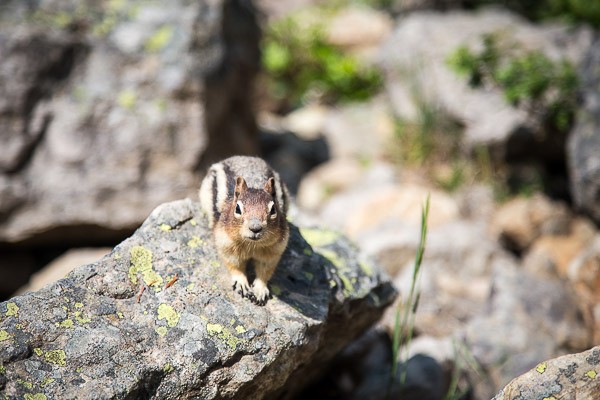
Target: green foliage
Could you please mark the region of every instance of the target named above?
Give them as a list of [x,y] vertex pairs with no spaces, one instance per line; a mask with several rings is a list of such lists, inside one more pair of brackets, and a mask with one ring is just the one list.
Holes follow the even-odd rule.
[[[415,315],[417,310],[420,293],[418,285],[425,248],[427,235],[427,225],[430,203],[430,198],[428,195],[422,208],[421,219],[421,227],[419,244],[416,252],[410,289],[407,298],[400,304],[396,310],[392,346],[392,366],[388,388],[388,396],[397,374],[399,362],[400,347],[403,343],[407,351],[403,361],[407,361],[408,353],[413,336],[414,331]],[[406,380],[406,368],[401,371],[400,381],[400,385],[404,384]]]
[[483,36],[483,49],[477,53],[464,46],[457,48],[447,60],[449,65],[458,73],[467,77],[469,84],[475,87],[490,85],[498,88],[502,91],[507,102],[516,107],[522,107],[532,113],[540,116],[542,121],[551,128],[564,132],[568,130],[576,107],[576,94],[578,82],[575,70],[569,62],[564,60],[556,62],[551,60],[541,51],[520,51],[519,46],[501,47],[498,35],[488,34]]
[[376,68],[364,66],[356,59],[326,41],[323,24],[318,22],[308,22],[299,15],[292,16],[273,22],[266,27],[262,50],[262,62],[267,75],[267,84],[271,95],[278,99],[286,100],[289,105],[294,106],[311,97],[330,103],[338,101],[351,101],[367,99],[380,89],[382,84],[382,76]]

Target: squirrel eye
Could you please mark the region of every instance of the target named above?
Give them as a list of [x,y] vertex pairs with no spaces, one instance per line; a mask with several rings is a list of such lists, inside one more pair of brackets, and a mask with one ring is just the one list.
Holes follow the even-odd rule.
[[236,205],[235,212],[235,216],[240,217],[241,217],[242,213],[242,210],[241,203],[238,201]]

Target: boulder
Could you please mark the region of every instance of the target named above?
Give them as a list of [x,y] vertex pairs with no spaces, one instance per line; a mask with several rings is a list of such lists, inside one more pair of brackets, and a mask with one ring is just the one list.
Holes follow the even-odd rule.
[[600,39],[591,46],[580,71],[581,88],[583,104],[576,118],[576,122],[568,140],[568,165],[570,176],[571,195],[575,204],[578,208],[591,216],[596,222],[600,223],[600,96],[600,71],[597,67],[600,62]]
[[323,372],[334,355],[371,326],[396,296],[392,285],[376,267],[362,260],[352,245],[338,234],[324,230],[291,227],[290,243],[270,284],[273,297],[264,307],[257,306],[232,291],[228,274],[218,259],[205,218],[197,213],[199,205],[187,199],[164,204],[156,208],[135,234],[114,248],[112,252],[97,262],[77,268],[65,278],[38,291],[13,298],[0,304],[0,393],[11,398],[178,398],[231,399],[291,398],[300,388]]
[[492,400],[546,399],[562,399],[566,400],[587,399],[596,399],[600,390],[600,380],[598,376],[600,368],[600,345],[587,351],[575,354],[570,354],[540,363],[534,368],[513,380],[496,395]]
[[258,29],[252,8],[243,0],[205,2],[175,0],[167,7],[155,2],[122,1],[83,3],[74,0],[33,2],[10,1],[2,7],[0,37],[0,149],[0,242],[52,243],[60,240],[90,244],[120,240],[142,222],[156,204],[190,195],[197,189],[202,165],[231,153],[258,153],[257,135],[249,93],[258,65]]

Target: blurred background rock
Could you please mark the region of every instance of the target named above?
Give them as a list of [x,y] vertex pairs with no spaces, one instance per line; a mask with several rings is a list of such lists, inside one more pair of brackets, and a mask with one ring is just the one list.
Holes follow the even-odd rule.
[[[61,276],[73,267],[93,261],[132,233],[158,203],[195,195],[204,170],[212,162],[233,154],[261,154],[280,172],[296,196],[298,221],[317,222],[342,231],[356,241],[361,251],[384,266],[404,296],[408,290],[418,241],[421,204],[431,194],[428,246],[423,264],[411,355],[424,354],[405,363],[415,380],[412,398],[487,399],[509,381],[547,358],[583,350],[600,343],[600,194],[600,9],[597,2],[570,0],[413,0],[276,0],[156,1],[150,0],[38,1],[4,0],[0,8],[0,296],[7,299],[46,264]],[[379,326],[342,354],[332,373],[306,393],[334,399],[380,398],[381,376],[387,376],[394,308]],[[33,279],[23,290],[33,290],[49,280]]]

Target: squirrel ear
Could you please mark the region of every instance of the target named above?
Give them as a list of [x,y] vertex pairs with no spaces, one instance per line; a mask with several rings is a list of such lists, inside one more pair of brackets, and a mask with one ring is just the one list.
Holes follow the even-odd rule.
[[247,189],[247,185],[243,177],[239,176],[236,178],[235,195],[238,196],[242,193],[244,193]]
[[274,177],[270,177],[265,184],[264,189],[267,193],[273,196],[275,193]]

